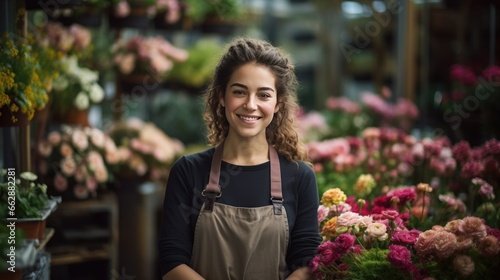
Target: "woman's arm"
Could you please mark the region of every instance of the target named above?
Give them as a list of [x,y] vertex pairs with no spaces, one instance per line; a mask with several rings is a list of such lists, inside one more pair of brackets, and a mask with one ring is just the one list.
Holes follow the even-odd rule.
[[162,280],[203,280],[204,278],[202,277],[192,269],[188,266],[184,264],[181,264],[170,271],[162,277]]
[[[295,270],[295,271],[286,278],[286,280],[312,280],[314,279],[310,273],[308,267],[302,267]],[[165,280],[164,278],[163,280]]]

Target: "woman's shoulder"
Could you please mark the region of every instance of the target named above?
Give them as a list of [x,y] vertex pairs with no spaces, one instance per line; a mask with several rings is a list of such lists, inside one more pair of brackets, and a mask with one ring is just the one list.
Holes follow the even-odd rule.
[[178,159],[177,160],[174,165],[187,167],[186,166],[194,167],[210,165],[211,164],[211,160],[214,152],[214,148],[213,147],[200,151],[186,154],[182,156]]
[[280,155],[280,162],[281,166],[283,166],[284,171],[288,173],[293,173],[299,175],[305,175],[307,176],[314,175],[314,172],[312,168],[309,164],[304,161],[300,160],[291,161],[285,158],[284,156]]

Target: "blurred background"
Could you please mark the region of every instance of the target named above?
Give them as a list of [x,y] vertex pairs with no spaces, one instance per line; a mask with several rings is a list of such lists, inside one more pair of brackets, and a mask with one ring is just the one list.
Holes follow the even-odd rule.
[[[479,147],[500,136],[500,89],[498,0],[274,0],[63,0],[29,1],[0,0],[0,29],[3,35],[0,68],[1,149],[0,167],[35,172],[50,196],[62,197],[48,219],[39,241],[37,265],[26,266],[23,279],[160,279],[157,262],[156,242],[164,193],[169,167],[179,156],[208,148],[201,116],[204,106],[201,97],[226,43],[238,35],[264,39],[286,51],[295,65],[299,83],[299,134],[307,144],[319,178],[320,193],[333,182],[338,183],[357,179],[354,175],[333,179],[327,174],[343,172],[340,163],[344,158],[335,158],[336,169],[328,169],[324,160],[334,156],[320,153],[340,146],[317,146],[328,141],[366,136],[368,128],[393,129],[417,141],[424,139],[446,139],[447,147],[466,142],[469,148]],[[385,170],[369,171],[383,179]]]

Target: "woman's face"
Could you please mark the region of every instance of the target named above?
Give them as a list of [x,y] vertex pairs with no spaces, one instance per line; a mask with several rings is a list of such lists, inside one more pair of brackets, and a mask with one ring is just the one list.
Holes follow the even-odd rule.
[[275,86],[275,77],[269,68],[253,63],[248,63],[236,69],[231,76],[225,90],[224,98],[220,102],[225,108],[225,114],[230,126],[229,131],[229,135],[244,138],[266,138],[265,132],[266,128],[272,121],[274,113],[278,111],[277,100],[277,92]]

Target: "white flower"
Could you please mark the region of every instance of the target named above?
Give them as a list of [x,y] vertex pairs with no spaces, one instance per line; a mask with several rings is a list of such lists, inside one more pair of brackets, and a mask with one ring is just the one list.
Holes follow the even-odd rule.
[[97,83],[94,83],[90,88],[89,92],[90,100],[94,103],[98,103],[102,101],[104,97],[104,91],[102,87]]
[[53,85],[53,89],[56,91],[63,91],[69,86],[69,82],[67,78],[63,75],[61,75],[56,79],[54,80]]
[[84,92],[80,92],[76,97],[74,101],[74,104],[78,109],[83,110],[87,109],[89,106],[89,98]]

